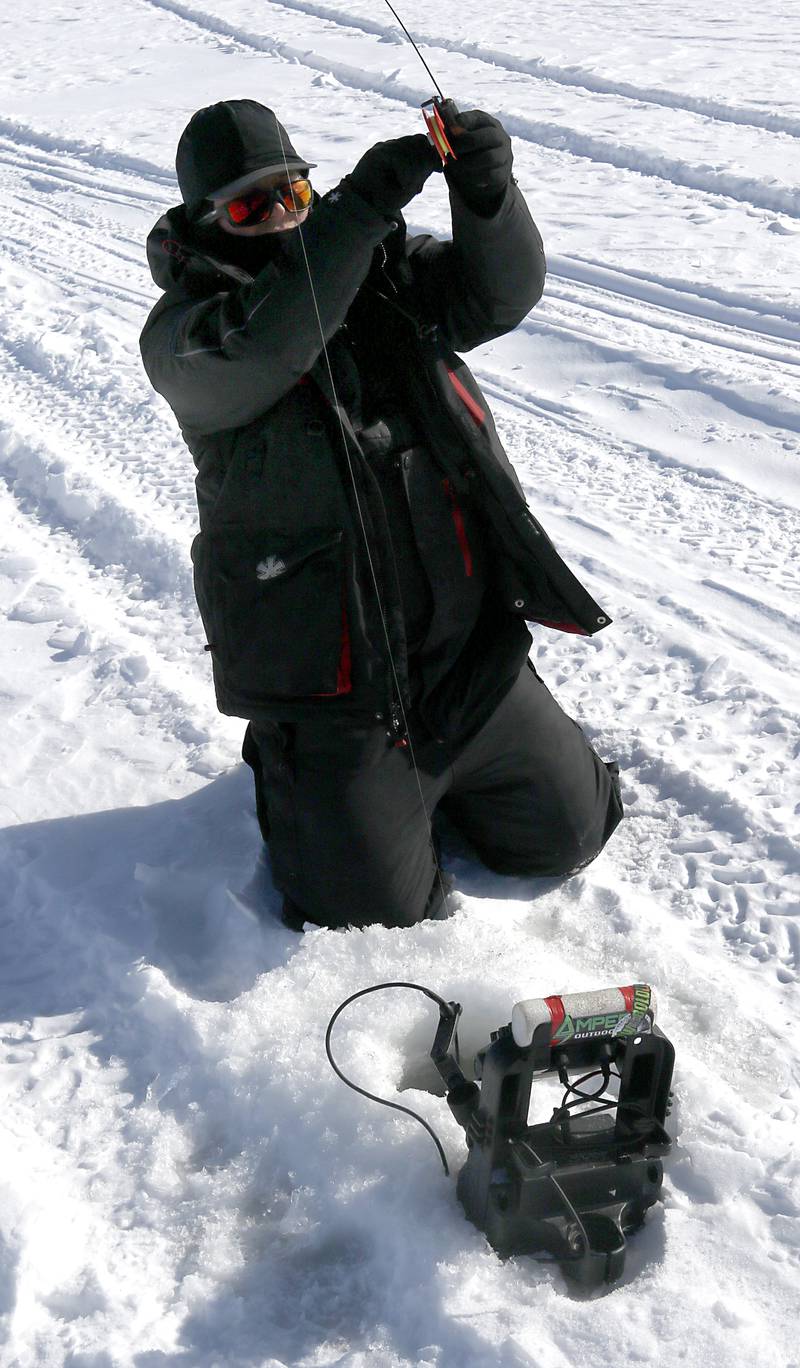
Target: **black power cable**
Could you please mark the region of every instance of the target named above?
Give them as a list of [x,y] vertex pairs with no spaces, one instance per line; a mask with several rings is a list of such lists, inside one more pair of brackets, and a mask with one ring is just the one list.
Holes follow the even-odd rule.
[[[576,1116],[585,1117],[616,1109],[619,1101],[614,1097],[604,1097],[612,1077],[620,1079],[619,1071],[610,1068],[609,1063],[603,1063],[599,1069],[595,1069],[579,1078],[573,1083],[569,1080],[565,1067],[559,1066],[559,1079],[565,1089],[561,1104],[553,1113],[551,1123],[554,1129],[560,1128],[565,1142],[569,1139],[570,1112],[583,1105],[584,1110],[576,1112]],[[581,1086],[600,1076],[600,1084],[594,1092],[581,1091]],[[588,1107],[589,1102],[598,1104]]]
[[451,1011],[450,1005],[434,992],[418,984],[402,981],[392,981],[370,986],[355,993],[340,1004],[329,1021],[325,1038],[325,1047],[328,1060],[337,1076],[352,1090],[377,1103],[405,1114],[419,1122],[429,1134],[436,1145],[445,1173],[449,1176],[449,1168],[442,1144],[433,1129],[423,1117],[411,1109],[376,1095],[354,1083],[342,1071],[334,1060],[330,1045],[332,1031],[336,1021],[345,1008],[359,998],[375,992],[393,988],[404,988],[419,991],[435,1003],[449,1015]]

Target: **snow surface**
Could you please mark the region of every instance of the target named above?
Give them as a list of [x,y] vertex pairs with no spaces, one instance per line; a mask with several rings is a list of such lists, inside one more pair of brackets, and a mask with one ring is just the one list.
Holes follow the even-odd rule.
[[[195,521],[191,465],[166,406],[150,392],[138,361],[137,333],[156,294],[144,263],[143,238],[160,210],[177,200],[171,160],[180,128],[199,105],[244,94],[275,105],[327,188],[376,140],[415,130],[430,83],[388,10],[373,0],[114,0],[38,0],[4,12],[0,113],[0,609],[2,613],[0,910],[0,1365],[93,1368],[344,1366],[358,1368],[585,1368],[625,1364],[797,1368],[800,1062],[796,992],[800,954],[797,821],[800,222],[797,0],[717,5],[701,0],[433,5],[405,0],[401,11],[447,94],[500,115],[513,135],[518,178],[543,232],[551,266],[545,300],[514,334],[471,355],[531,500],[554,538],[616,621],[589,641],[537,632],[536,666],[605,756],[620,758],[628,818],[596,864],[561,886],[490,876],[458,848],[447,853],[459,906],[450,922],[345,935],[257,926],[234,896],[252,880],[258,837],[248,779],[237,759],[243,725],[216,715],[187,555]],[[624,1279],[605,1295],[575,1293],[557,1270],[521,1258],[501,1262],[467,1221],[422,1129],[347,1092],[324,1061],[327,1017],[345,995],[379,980],[411,978],[465,1004],[464,1054],[479,1048],[519,998],[646,979],[658,988],[661,1024],[677,1047],[675,1147],[660,1205],[631,1243]],[[454,1172],[466,1151],[425,1064],[435,1013],[420,997],[400,992],[356,1004],[336,1028],[339,1062],[367,1085],[418,1108],[441,1134]],[[447,201],[435,181],[410,208],[411,227],[447,233]]]

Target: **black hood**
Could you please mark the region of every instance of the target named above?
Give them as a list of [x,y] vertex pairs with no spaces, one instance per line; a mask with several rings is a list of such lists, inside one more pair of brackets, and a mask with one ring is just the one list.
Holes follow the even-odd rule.
[[185,206],[181,204],[164,213],[151,229],[147,239],[147,259],[153,279],[164,292],[179,282],[191,288],[191,277],[195,277],[199,289],[209,288],[209,278],[215,274],[227,278],[229,285],[249,281],[250,275],[209,250],[206,245],[195,242],[196,233],[188,219]]
[[236,193],[240,183],[251,177],[283,170],[288,166],[289,171],[305,170],[314,164],[301,158],[294,148],[285,129],[272,110],[251,99],[222,101],[199,110],[192,118],[180,138],[176,156],[176,168],[179,185],[189,217],[195,216],[205,200],[223,190]]
[[[270,262],[296,249],[293,240],[302,227],[275,234],[265,234],[253,237],[239,237],[226,233],[214,223],[202,228],[190,221],[184,204],[168,209],[154,225],[147,238],[147,259],[155,284],[165,291],[179,282],[191,290],[195,288],[202,293],[210,288],[230,288],[236,284],[247,284]],[[220,283],[215,287],[209,282],[212,275],[222,277]],[[312,203],[312,212],[320,198],[315,194]]]

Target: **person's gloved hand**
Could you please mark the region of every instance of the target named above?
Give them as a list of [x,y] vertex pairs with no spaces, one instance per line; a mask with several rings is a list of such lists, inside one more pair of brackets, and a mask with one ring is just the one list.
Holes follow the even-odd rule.
[[425,134],[418,134],[378,143],[366,152],[346,179],[352,189],[376,210],[387,217],[395,217],[422,189],[429,175],[441,166],[439,157]]
[[456,124],[446,128],[456,159],[448,159],[444,167],[444,174],[449,186],[456,192],[469,208],[480,214],[489,215],[497,209],[511,177],[513,159],[510,138],[498,120],[478,109],[459,113]]

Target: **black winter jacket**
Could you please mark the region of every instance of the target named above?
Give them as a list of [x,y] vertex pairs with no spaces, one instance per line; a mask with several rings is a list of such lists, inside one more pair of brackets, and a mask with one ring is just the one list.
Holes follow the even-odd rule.
[[408,707],[408,676],[402,615],[378,490],[349,414],[332,387],[320,336],[335,340],[355,299],[375,312],[376,323],[396,359],[395,381],[439,472],[426,497],[440,520],[442,542],[454,575],[465,572],[464,551],[471,516],[491,548],[491,577],[478,642],[453,638],[431,684],[451,735],[469,732],[475,709],[467,669],[447,696],[454,654],[496,653],[492,669],[523,661],[530,641],[525,619],[581,634],[595,633],[609,621],[565,565],[529,509],[478,386],[457,353],[512,330],[541,296],[545,271],[541,240],[520,192],[512,184],[493,218],[478,217],[451,192],[453,241],[420,236],[406,240],[405,227],[375,212],[344,183],[317,202],[304,227],[275,237],[274,257],[255,277],[195,249],[182,206],[161,217],[147,241],[154,280],[165,290],[141,333],[142,356],[151,383],[170,403],[196,464],[200,531],[192,546],[195,586],[213,664],[219,710],[260,722],[310,716],[384,717],[399,728],[398,691]]

